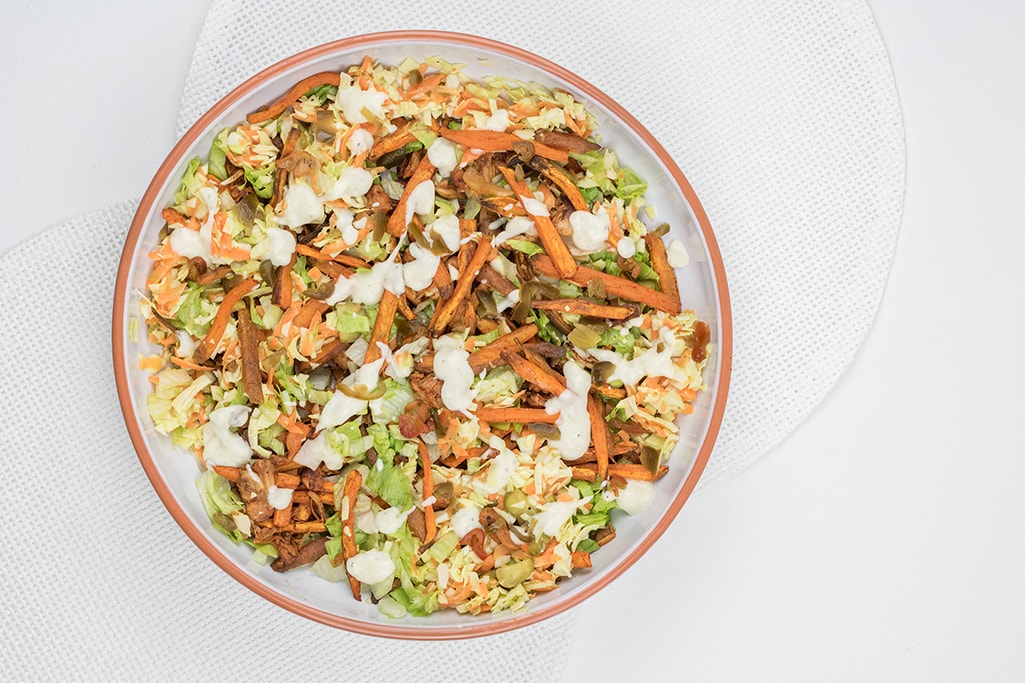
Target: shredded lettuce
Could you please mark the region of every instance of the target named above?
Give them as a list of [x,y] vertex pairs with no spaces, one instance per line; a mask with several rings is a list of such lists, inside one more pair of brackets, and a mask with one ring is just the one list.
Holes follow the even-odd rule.
[[180,186],[175,196],[174,203],[179,209],[184,207],[189,198],[195,196],[200,188],[203,187],[203,183],[197,176],[197,171],[201,165],[201,159],[197,156],[190,160],[183,174]]
[[232,518],[232,513],[244,511],[244,505],[238,496],[233,490],[228,480],[211,470],[205,470],[196,481],[196,485],[201,497],[204,508],[214,527],[218,530],[230,536],[237,541],[243,538]]
[[374,492],[391,505],[401,510],[405,510],[413,505],[413,491],[410,478],[406,474],[403,469],[392,462],[392,453],[383,455],[378,451],[377,465],[371,467],[364,484],[366,488]]
[[537,254],[544,253],[544,249],[540,245],[526,240],[512,239],[508,239],[503,244],[514,250],[527,254],[529,257]]
[[226,162],[227,153],[226,139],[229,129],[225,128],[217,134],[212,143],[210,150],[208,164],[208,171],[217,178],[222,181],[227,178]]
[[275,166],[273,163],[265,167],[257,169],[251,168],[244,168],[244,176],[246,180],[254,189],[258,197],[265,199],[270,199],[273,193],[274,172]]
[[414,400],[414,396],[411,386],[406,382],[398,382],[387,378],[385,382],[386,392],[381,398],[370,401],[369,406],[375,422],[386,423],[396,422],[410,402]]

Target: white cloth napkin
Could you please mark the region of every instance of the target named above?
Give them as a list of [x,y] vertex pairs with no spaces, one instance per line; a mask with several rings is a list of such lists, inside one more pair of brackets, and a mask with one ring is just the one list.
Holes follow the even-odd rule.
[[[432,28],[476,33],[532,49],[599,85],[641,119],[674,155],[700,196],[719,239],[730,280],[735,326],[734,379],[727,416],[704,482],[737,470],[778,442],[811,410],[845,368],[871,324],[883,289],[900,221],[904,165],[901,117],[884,47],[863,0],[657,3],[561,2],[540,10],[496,11],[492,2],[448,3],[438,12],[410,0],[379,5],[220,0],[214,2],[196,49],[179,119],[179,133],[228,89],[284,55],[338,37],[393,28]],[[123,426],[111,372],[109,323],[116,263],[135,202],[125,202],[53,228],[1,257],[0,372],[7,384],[0,394],[0,457],[6,466],[0,488],[0,529],[6,546],[0,570],[0,672],[14,680],[60,679],[267,680],[456,681],[560,680],[573,638],[573,613],[512,633],[455,643],[411,643],[356,636],[306,621],[261,599],[232,580],[196,550],[165,512],[139,466]],[[45,284],[35,279],[40,261],[50,266]]]

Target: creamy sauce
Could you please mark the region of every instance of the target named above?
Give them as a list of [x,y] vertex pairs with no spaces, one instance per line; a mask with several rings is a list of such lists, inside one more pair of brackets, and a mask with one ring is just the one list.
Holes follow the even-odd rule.
[[631,515],[639,514],[649,506],[653,500],[655,489],[652,482],[637,480],[628,480],[627,485],[621,489],[617,498],[617,502],[620,509]]
[[506,310],[515,307],[519,302],[521,298],[521,291],[517,289],[510,292],[508,296],[502,297],[497,301],[497,310],[499,314]]
[[544,409],[550,414],[560,414],[555,423],[560,429],[560,438],[549,440],[549,444],[558,451],[564,460],[575,460],[581,457],[589,446],[591,437],[590,417],[587,408],[588,393],[591,387],[591,375],[572,360],[563,365],[568,388],[558,396],[548,400]]
[[572,229],[572,238],[574,246],[581,251],[587,253],[593,253],[604,250],[607,244],[610,230],[610,220],[608,215],[603,209],[599,209],[599,214],[593,214],[587,211],[574,211],[569,217],[569,222]]
[[418,243],[414,242],[409,245],[408,253],[413,259],[402,265],[402,276],[406,286],[416,291],[421,291],[430,286],[441,262],[441,257],[422,247]]
[[383,105],[387,97],[387,93],[376,90],[373,86],[366,90],[361,89],[358,85],[340,85],[335,100],[335,106],[339,109],[346,120],[353,124],[369,122],[363,112],[364,108],[376,118],[387,118]]
[[330,193],[330,199],[351,199],[364,196],[370,189],[373,183],[373,177],[371,173],[362,167],[344,167],[334,184]]
[[427,214],[433,212],[435,196],[435,187],[433,181],[428,179],[415,186],[411,191],[408,198],[404,216],[406,226],[412,219],[414,214]]
[[250,461],[253,453],[248,443],[242,436],[231,430],[232,427],[240,427],[246,424],[251,410],[243,405],[232,405],[219,408],[210,412],[208,422],[204,425],[203,434],[204,449],[203,458],[208,468],[219,466],[240,467]]
[[373,549],[361,552],[346,561],[346,569],[351,576],[362,583],[369,584],[377,584],[391,577],[395,571],[395,565],[389,554],[381,550]]
[[310,223],[319,223],[323,221],[325,216],[323,202],[308,185],[297,184],[289,186],[284,195],[285,208],[281,217],[282,222],[290,228],[295,229]]
[[352,157],[362,153],[371,151],[374,141],[373,135],[368,130],[361,128],[352,131],[346,145],[346,146]]
[[[402,274],[406,286],[416,291],[421,291],[430,286],[441,263],[441,255],[436,255],[430,250],[422,247],[414,241],[409,247],[408,252],[412,259],[402,265]],[[435,220],[425,231],[441,239],[447,253],[452,253],[459,247],[460,231],[458,219],[455,215],[445,215]]]
[[684,268],[689,262],[689,255],[685,247],[681,241],[677,239],[673,239],[667,248],[667,259],[670,265],[674,268]]
[[469,502],[463,502],[461,507],[452,515],[450,522],[451,529],[461,538],[473,530],[478,528],[482,528],[479,520],[480,508]]
[[450,254],[455,251],[460,247],[461,233],[458,216],[452,214],[447,214],[437,218],[429,227],[429,232],[433,233],[444,242],[445,247]]
[[445,335],[434,340],[435,357],[434,362],[434,374],[443,383],[441,393],[442,401],[449,410],[458,411],[469,410],[477,393],[470,388],[475,376],[468,362],[469,353],[465,349],[464,341],[458,335]]
[[396,262],[397,249],[388,260],[374,264],[369,271],[360,271],[349,277],[342,275],[336,280],[334,293],[324,301],[330,305],[347,300],[351,300],[357,303],[368,304],[375,304],[379,303],[386,289],[397,295],[403,294],[405,290],[402,265]]
[[512,218],[506,223],[503,231],[494,237],[493,244],[496,248],[508,240],[525,234],[536,235],[536,228],[533,220],[529,218],[521,216],[517,216]]
[[[365,414],[369,406],[369,401],[350,396],[338,389],[323,407],[318,424],[318,429],[323,430],[343,424],[355,416]],[[379,358],[373,362],[363,365],[346,378],[343,382],[347,387],[364,386],[367,392],[371,392],[378,386],[380,370],[385,359]]]
[[636,253],[636,245],[634,241],[628,237],[624,236],[618,240],[616,247],[618,254],[625,259],[628,259],[634,257]]
[[268,226],[265,238],[252,250],[252,257],[270,261],[275,266],[283,266],[288,264],[297,246],[297,241],[294,233],[289,230]]
[[519,196],[519,199],[527,213],[534,216],[548,216],[550,215],[548,210],[544,203],[536,198],[532,197]]
[[670,328],[664,327],[658,332],[657,341],[654,347],[635,354],[634,358],[629,360],[617,352],[605,349],[590,349],[588,353],[598,360],[612,363],[615,369],[610,377],[611,381],[619,380],[628,386],[635,386],[644,378],[650,376],[664,376],[683,382],[687,381],[686,372],[672,361],[673,347],[677,341]]
[[489,462],[487,476],[482,489],[487,494],[492,494],[504,491],[518,465],[516,454],[508,448],[500,437],[492,436],[488,440],[489,445],[499,452]]
[[428,161],[435,166],[439,173],[443,176],[449,176],[458,163],[459,157],[457,153],[456,146],[448,140],[439,136],[431,145],[427,151]]

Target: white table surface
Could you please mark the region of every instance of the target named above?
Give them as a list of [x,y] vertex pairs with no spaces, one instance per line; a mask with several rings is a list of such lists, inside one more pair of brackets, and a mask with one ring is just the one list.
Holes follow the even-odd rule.
[[[638,673],[655,680],[736,681],[769,680],[1017,681],[1025,678],[1025,368],[1022,358],[1025,335],[1025,47],[1025,4],[1015,0],[978,2],[875,0],[871,3],[892,60],[905,118],[908,158],[905,215],[893,268],[876,324],[853,364],[829,397],[795,433],[745,472],[696,496],[660,542],[625,575],[580,608],[578,635],[569,657],[567,681],[627,680]],[[21,0],[0,5],[1,252],[61,221],[120,200],[139,197],[172,143],[181,90],[206,10],[206,1],[81,3]]]

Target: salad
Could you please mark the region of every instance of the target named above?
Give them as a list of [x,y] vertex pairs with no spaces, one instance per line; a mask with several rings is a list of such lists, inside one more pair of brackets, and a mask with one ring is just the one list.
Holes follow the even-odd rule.
[[147,408],[157,430],[194,454],[201,469],[197,485],[212,524],[277,572],[306,566],[392,617],[423,615],[447,608],[470,614],[522,609],[531,598],[591,565],[591,554],[614,538],[616,515],[638,513],[650,500],[678,438],[677,418],[692,412],[710,347],[708,325],[681,305],[674,267],[686,264],[686,251],[676,240],[667,248],[645,197],[646,183],[600,143],[593,114],[566,92],[498,77],[477,81],[441,58],[384,65],[368,57],[345,71],[315,74],[297,83],[283,98],[216,134],[206,159],[193,158],[169,207],[141,304],[146,336],[160,352],[139,358],[153,385]]

